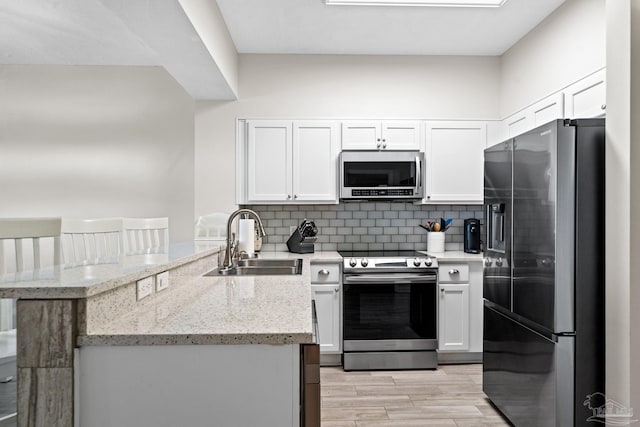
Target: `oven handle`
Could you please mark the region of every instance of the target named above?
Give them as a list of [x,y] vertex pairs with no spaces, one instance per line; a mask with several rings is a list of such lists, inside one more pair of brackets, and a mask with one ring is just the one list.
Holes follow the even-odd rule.
[[386,275],[363,275],[349,276],[345,275],[343,279],[345,284],[396,284],[419,283],[423,283],[428,284],[433,283],[437,283],[437,275],[392,275],[394,276]]

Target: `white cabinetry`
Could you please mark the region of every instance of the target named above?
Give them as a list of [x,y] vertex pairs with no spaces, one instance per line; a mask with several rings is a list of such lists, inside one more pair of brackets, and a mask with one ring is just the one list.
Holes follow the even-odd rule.
[[603,69],[586,77],[530,106],[523,109],[509,116],[502,121],[504,139],[513,137],[528,131],[551,120],[565,118],[588,118],[604,116],[606,112],[606,70]]
[[[320,203],[324,202],[337,203],[337,160],[339,153],[339,135],[337,123],[332,121],[292,121],[270,120],[248,120],[247,125],[246,136],[246,167],[244,172],[238,175],[241,180],[246,176],[246,198],[240,197],[239,203],[290,203],[307,202]],[[237,155],[244,155],[243,150],[239,150]]]
[[342,121],[342,150],[413,150],[418,151],[420,148],[420,131],[419,122],[406,120],[388,121],[362,120]]
[[465,262],[448,262],[439,260],[439,295],[438,336],[439,362],[471,362],[480,360],[482,351],[482,314],[483,310],[482,293],[482,265],[481,261]]
[[426,142],[425,146],[426,168],[426,203],[483,203],[483,154],[487,141],[487,122],[471,121],[428,121],[425,126]]
[[587,118],[603,116],[606,112],[606,70],[603,69],[575,83],[564,90],[565,102],[564,118]]
[[510,138],[528,131],[536,127],[555,119],[562,118],[564,113],[564,93],[558,92],[508,117],[503,122],[505,138]]
[[320,345],[321,363],[324,365],[341,363],[340,357],[342,350],[342,305],[341,301],[342,293],[340,268],[340,264],[336,263],[311,263],[311,283],[312,297],[315,302],[318,325],[318,340]]

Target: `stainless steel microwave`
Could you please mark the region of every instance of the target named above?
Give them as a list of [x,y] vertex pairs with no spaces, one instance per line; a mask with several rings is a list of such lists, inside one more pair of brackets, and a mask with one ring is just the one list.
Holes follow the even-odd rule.
[[343,151],[340,156],[340,199],[351,200],[361,199],[365,200],[380,199],[422,199],[424,195],[423,174],[424,154],[416,151]]

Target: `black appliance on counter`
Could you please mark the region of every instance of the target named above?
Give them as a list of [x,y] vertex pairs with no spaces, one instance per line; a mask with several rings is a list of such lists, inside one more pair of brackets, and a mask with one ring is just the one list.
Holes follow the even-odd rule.
[[595,413],[583,402],[605,389],[605,256],[604,233],[594,228],[594,224],[604,224],[605,138],[605,119],[556,120],[485,150],[484,183],[485,225],[483,292],[484,300],[483,391],[514,426],[593,426],[590,417]]
[[438,264],[436,259],[413,251],[370,251],[366,252],[338,251],[343,257],[343,370],[428,369],[437,369],[437,338]]
[[480,243],[480,219],[469,218],[464,220],[464,253],[472,253],[476,254],[481,252]]
[[295,253],[314,253],[315,249],[314,244],[317,238],[318,229],[313,221],[304,219],[301,224],[297,227],[287,241],[287,246],[290,252]]

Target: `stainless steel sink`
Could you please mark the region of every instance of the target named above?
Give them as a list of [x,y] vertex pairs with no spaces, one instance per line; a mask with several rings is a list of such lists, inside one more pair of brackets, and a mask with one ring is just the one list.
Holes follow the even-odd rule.
[[205,274],[204,276],[257,276],[280,275],[300,275],[302,271],[302,259],[244,259],[239,261],[237,266],[229,269],[222,269],[217,268]]
[[302,265],[302,259],[265,259],[255,258],[253,259],[242,259],[238,261],[238,266],[241,267],[293,267],[297,268],[297,267]]

